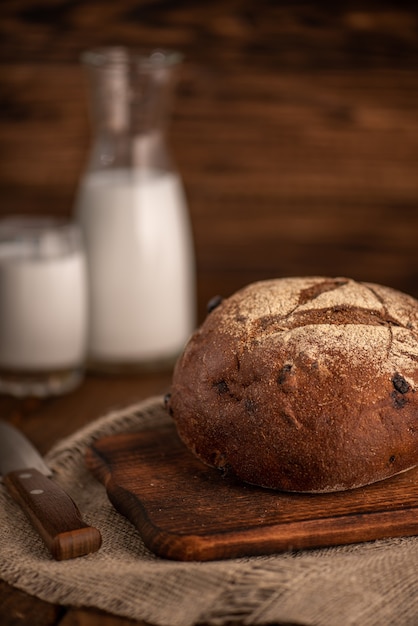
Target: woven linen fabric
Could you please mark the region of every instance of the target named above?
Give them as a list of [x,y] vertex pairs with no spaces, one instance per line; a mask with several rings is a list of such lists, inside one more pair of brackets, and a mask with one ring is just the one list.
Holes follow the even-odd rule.
[[139,533],[109,502],[104,488],[84,466],[84,456],[87,445],[101,436],[163,425],[170,419],[164,412],[162,397],[155,397],[119,411],[113,411],[55,445],[45,458],[55,473],[55,478],[73,497],[87,522],[100,529],[104,543],[98,552],[84,557],[58,562],[53,559],[23,513],[0,485],[0,577],[11,585],[50,602],[81,607],[95,607],[118,615],[147,621],[160,626],[188,626],[202,622],[216,626],[240,620],[245,624],[296,624],[308,626],[416,626],[418,622],[418,538],[412,537],[315,550],[288,552],[275,555],[206,562],[176,562],[157,557],[144,546]]

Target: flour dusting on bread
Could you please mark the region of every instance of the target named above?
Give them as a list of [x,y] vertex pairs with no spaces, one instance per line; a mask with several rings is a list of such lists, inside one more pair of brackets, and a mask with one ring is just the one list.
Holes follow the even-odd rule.
[[186,445],[206,463],[232,471],[245,481],[268,487],[293,491],[321,492],[353,488],[381,480],[418,464],[418,302],[412,297],[390,288],[370,283],[362,283],[346,278],[300,277],[257,282],[249,285],[219,303],[192,337],[176,365],[168,408]]

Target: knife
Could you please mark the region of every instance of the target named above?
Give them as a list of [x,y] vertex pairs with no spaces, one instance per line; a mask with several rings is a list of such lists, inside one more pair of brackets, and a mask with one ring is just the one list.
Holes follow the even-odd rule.
[[16,429],[8,423],[0,420],[0,473],[3,477],[3,481],[10,494],[23,510],[55,559],[63,560],[85,555],[97,551],[101,544],[101,535],[98,529],[85,524],[76,505],[69,495],[55,482],[50,479],[52,473],[32,444]]

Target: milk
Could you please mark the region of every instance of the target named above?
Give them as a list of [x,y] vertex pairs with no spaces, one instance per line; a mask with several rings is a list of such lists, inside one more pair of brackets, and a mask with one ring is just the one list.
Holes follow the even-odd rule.
[[0,245],[0,368],[8,370],[40,371],[69,369],[83,364],[86,349],[87,299],[85,259],[81,251],[43,257],[34,254],[30,243],[16,241]]
[[82,183],[75,210],[83,231],[87,252],[90,291],[89,356],[93,362],[115,362],[129,364],[162,360],[177,355],[184,345],[194,326],[195,295],[194,290],[194,262],[191,236],[185,199],[180,179],[173,172],[161,173],[150,170],[115,169],[89,173]]

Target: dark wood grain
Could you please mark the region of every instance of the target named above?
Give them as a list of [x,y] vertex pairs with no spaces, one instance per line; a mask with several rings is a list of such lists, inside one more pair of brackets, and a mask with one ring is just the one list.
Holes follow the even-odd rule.
[[[77,609],[73,608],[68,611],[60,622],[60,626],[150,626],[146,622],[134,620],[120,616],[111,615],[99,610],[83,609]],[[49,625],[41,625],[45,626]]]
[[124,515],[137,527],[147,547],[161,557],[182,560],[209,560],[265,554],[288,550],[345,544],[384,538],[418,534],[418,468],[367,487],[349,491],[321,495],[289,494],[247,485],[230,476],[223,476],[219,471],[204,465],[191,454],[177,436],[174,424],[141,432],[106,437],[94,443],[87,453],[86,462],[91,471],[105,484],[109,498],[117,510]]
[[31,596],[17,589],[13,589],[3,581],[0,581],[0,613],[2,626],[36,626],[53,626],[59,623],[64,611],[63,607],[60,607]]
[[61,489],[58,485],[34,468],[25,468],[25,470],[19,470],[11,472],[4,477],[4,483],[15,500],[20,506],[42,538],[55,560],[65,560],[85,555],[97,551],[101,545],[101,534],[97,529],[85,524],[77,507],[68,494]]
[[3,7],[1,67],[0,145],[5,157],[0,162],[1,213],[19,212],[71,214],[75,189],[85,161],[91,137],[84,79],[79,62],[80,51],[94,45],[117,43],[147,47],[161,45],[182,49],[186,58],[169,128],[170,148],[182,174],[188,196],[196,246],[199,318],[203,318],[207,300],[216,293],[227,295],[248,282],[274,276],[317,274],[342,275],[384,283],[418,296],[416,240],[418,228],[418,107],[418,61],[417,12],[409,3],[367,3],[345,2],[335,7],[327,3],[219,2],[199,4],[122,1],[98,6],[87,3],[32,3],[22,0]]
[[[196,243],[199,314],[204,317],[206,301],[217,292],[226,295],[250,281],[268,277],[311,273],[340,274],[385,283],[418,296],[417,244],[418,236],[418,15],[415,3],[406,1],[278,2],[271,0],[215,0],[210,2],[126,0],[95,2],[68,2],[64,0],[17,0],[3,3],[0,12],[0,215],[24,212],[70,214],[76,185],[91,141],[84,82],[79,62],[80,51],[92,46],[114,44],[181,48],[186,57],[169,128],[170,145],[186,185]],[[19,426],[43,453],[54,443],[110,409],[165,391],[170,375],[108,378],[90,375],[83,387],[65,397],[47,400],[0,398],[2,416]],[[101,613],[60,609],[0,584],[1,624],[38,623],[92,626],[101,623]],[[106,624],[120,624],[119,617],[106,616]]]

